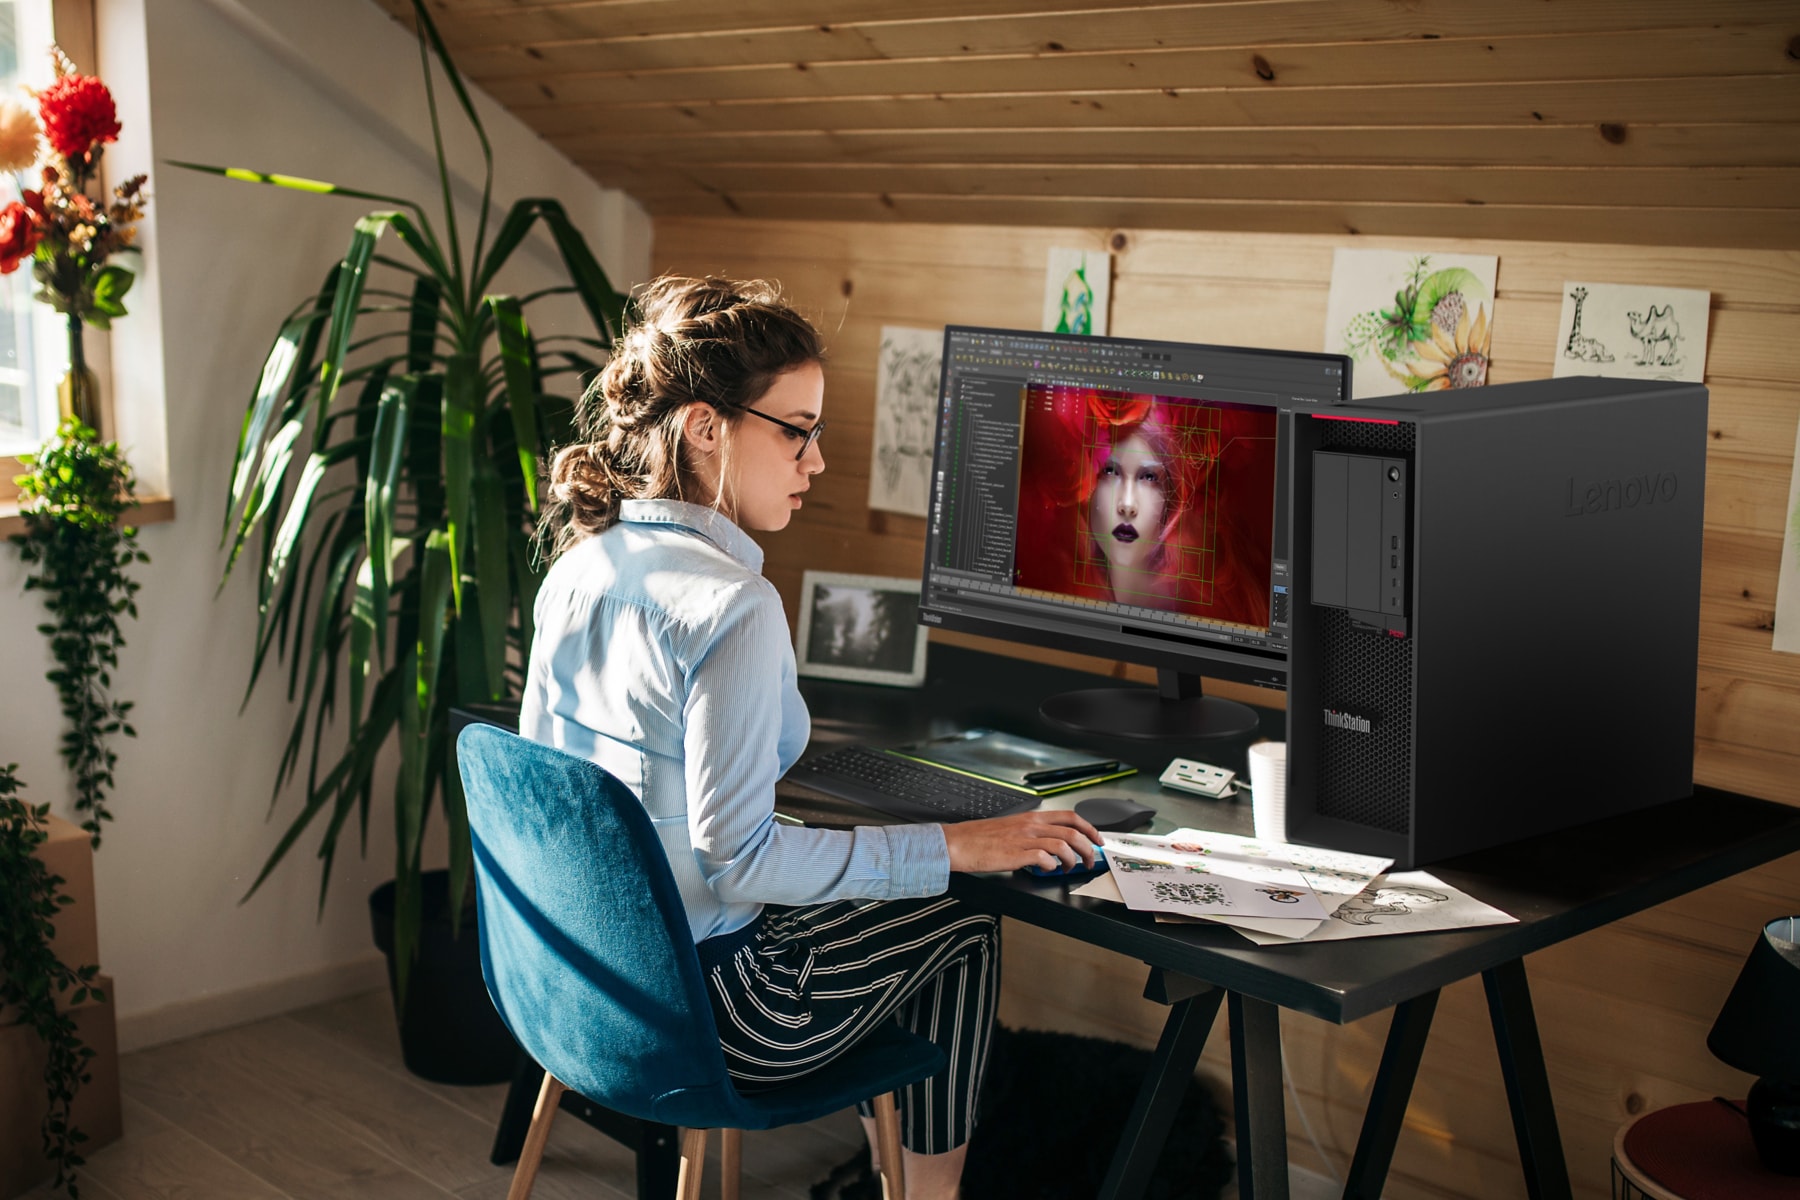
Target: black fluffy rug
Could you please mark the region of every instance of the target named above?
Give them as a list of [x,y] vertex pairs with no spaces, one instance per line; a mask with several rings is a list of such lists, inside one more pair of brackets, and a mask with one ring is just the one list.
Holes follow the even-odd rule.
[[[1090,1200],[1097,1195],[1152,1055],[1117,1042],[1065,1034],[996,1027],[978,1117],[961,1181],[964,1200],[1016,1197],[1025,1200]],[[1190,1083],[1146,1194],[1149,1200],[1216,1200],[1232,1169],[1220,1137],[1224,1125],[1212,1098],[1198,1083]],[[810,1189],[813,1200],[880,1200],[880,1184],[871,1171],[867,1146]]]

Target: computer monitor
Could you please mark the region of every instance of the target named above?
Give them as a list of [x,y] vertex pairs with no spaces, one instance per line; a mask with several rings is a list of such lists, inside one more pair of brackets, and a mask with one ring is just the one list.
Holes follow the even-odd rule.
[[1200,693],[1201,674],[1283,690],[1288,667],[1288,442],[1293,411],[1341,404],[1349,395],[1351,362],[1337,355],[953,326],[946,328],[920,614],[928,625],[1135,662],[1158,669],[1159,689],[1096,688],[1048,698],[1040,712],[1057,726],[1118,736],[1195,738],[1240,735],[1256,728],[1252,708]]

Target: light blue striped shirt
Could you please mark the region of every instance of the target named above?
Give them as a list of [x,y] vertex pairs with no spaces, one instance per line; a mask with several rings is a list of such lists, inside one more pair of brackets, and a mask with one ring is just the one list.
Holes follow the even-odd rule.
[[710,508],[674,500],[624,502],[618,523],[568,550],[549,570],[535,602],[536,631],[520,715],[523,736],[594,761],[629,787],[645,804],[666,850],[696,942],[744,927],[769,903],[796,905],[850,898],[882,899],[936,895],[948,888],[949,856],[940,825],[869,826],[849,831],[795,827],[774,820],[774,783],[799,757],[809,738],[810,718],[797,687],[794,658],[779,593],[761,574],[763,550],[735,524]]

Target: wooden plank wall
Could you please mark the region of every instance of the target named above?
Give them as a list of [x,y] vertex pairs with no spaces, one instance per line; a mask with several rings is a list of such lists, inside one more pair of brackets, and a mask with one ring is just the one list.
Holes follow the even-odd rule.
[[[828,339],[826,469],[790,531],[766,539],[768,574],[794,609],[804,568],[913,576],[923,556],[923,521],[866,508],[879,328],[884,324],[1037,326],[1048,247],[1082,246],[1116,252],[1111,330],[1120,335],[1319,350],[1333,248],[1350,237],[987,226],[826,223],[659,217],[653,261],[658,270],[778,278]],[[1800,656],[1773,653],[1770,636],[1782,517],[1800,407],[1800,253],[1441,240],[1420,248],[1499,254],[1493,382],[1548,375],[1565,279],[1705,288],[1714,293],[1707,379],[1712,396],[1696,770],[1701,782],[1800,804]],[[1763,921],[1800,911],[1800,858],[1793,857],[1533,957],[1528,961],[1566,1149],[1582,1200],[1605,1197],[1611,1138],[1628,1113],[1747,1089],[1748,1079],[1711,1058],[1703,1039]],[[1524,1196],[1481,990],[1467,983],[1444,994],[1387,1193],[1390,1198]],[[1165,1011],[1141,999],[1141,964],[1016,925],[1009,927],[1003,1020],[1152,1044]],[[1382,1015],[1344,1028],[1288,1015],[1283,1028],[1296,1093],[1326,1155],[1322,1163],[1291,1103],[1288,1128],[1295,1162],[1341,1174],[1347,1165],[1388,1020]],[[1230,1082],[1222,1017],[1202,1065],[1223,1092]],[[1063,658],[1132,678],[1147,678],[1139,668]],[[1605,688],[1605,681],[1546,678],[1542,686]],[[1053,653],[982,641],[987,648],[1054,659]],[[1581,603],[1627,603],[1626,597],[1584,597]],[[1409,245],[1357,238],[1357,245]]]

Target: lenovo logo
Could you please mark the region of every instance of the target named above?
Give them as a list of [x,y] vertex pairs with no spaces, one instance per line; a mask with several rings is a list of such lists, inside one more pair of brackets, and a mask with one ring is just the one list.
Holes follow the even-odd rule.
[[1323,711],[1326,725],[1330,727],[1358,733],[1367,734],[1372,733],[1372,722],[1370,718],[1340,711],[1326,707]]
[[1565,516],[1579,516],[1674,501],[1678,493],[1678,479],[1675,473],[1658,473],[1626,478],[1596,481],[1581,485],[1571,476],[1567,481]]

